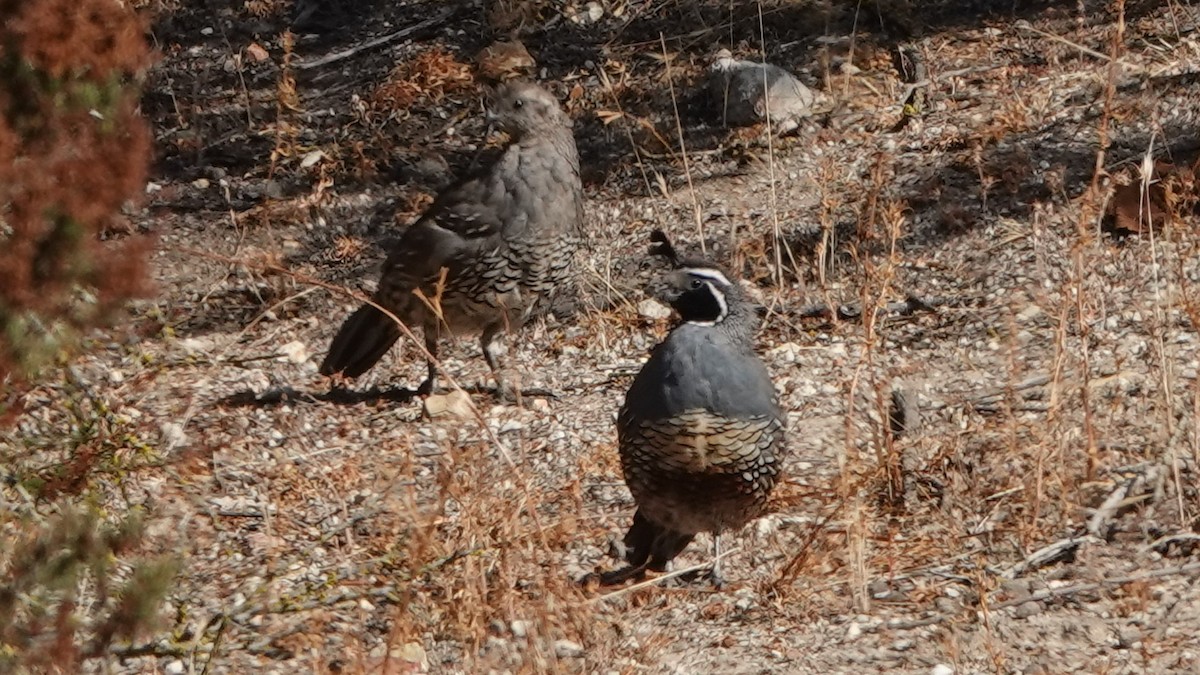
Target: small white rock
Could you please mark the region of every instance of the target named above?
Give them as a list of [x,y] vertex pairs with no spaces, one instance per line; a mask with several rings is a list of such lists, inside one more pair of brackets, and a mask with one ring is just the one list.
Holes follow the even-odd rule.
[[929,675],[954,675],[954,669],[948,665],[942,664],[938,664],[932,667]]
[[189,354],[206,353],[214,349],[216,345],[213,340],[205,337],[191,337],[180,340],[178,344]]
[[571,16],[571,20],[580,25],[586,25],[597,22],[603,17],[604,9],[600,2],[593,1],[587,3],[581,10]]
[[566,639],[555,640],[554,646],[555,654],[560,658],[575,658],[582,657],[584,653],[584,648],[577,643]]
[[671,309],[653,299],[647,298],[638,303],[637,307],[639,315],[645,318],[653,320],[659,320],[668,318],[671,314]]
[[185,666],[182,661],[177,659],[170,662],[163,668],[166,674],[173,675],[182,675],[186,670]]
[[510,625],[510,629],[514,637],[523,638],[527,636],[532,625],[531,621],[523,620],[513,620]]
[[325,155],[321,149],[311,151],[305,155],[301,161],[300,166],[302,168],[307,168],[311,167],[320,161]]
[[862,635],[862,628],[858,622],[851,622],[847,630],[846,635],[846,640],[854,640]]
[[187,441],[187,436],[181,424],[173,422],[164,422],[160,428],[164,443],[170,447],[176,447],[185,445]]
[[444,416],[451,416],[465,419],[473,417],[473,414],[470,397],[465,391],[456,390],[445,394],[436,394],[426,397],[424,404],[424,412],[431,419]]
[[299,364],[306,362],[309,358],[309,354],[306,346],[303,342],[296,340],[283,345],[279,350],[289,362]]

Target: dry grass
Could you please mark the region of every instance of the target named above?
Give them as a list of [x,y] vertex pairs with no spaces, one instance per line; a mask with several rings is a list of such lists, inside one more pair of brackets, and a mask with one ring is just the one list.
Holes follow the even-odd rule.
[[[113,648],[106,666],[136,672],[182,667],[204,673],[292,667],[314,672],[926,672],[938,662],[959,671],[1185,672],[1196,665],[1195,529],[1200,512],[1195,476],[1200,457],[1200,306],[1193,190],[1184,181],[1163,185],[1144,169],[1135,200],[1160,224],[1120,243],[1100,231],[1107,212],[1131,219],[1131,197],[1109,179],[1131,163],[1152,168],[1164,145],[1185,152],[1177,135],[1187,91],[1152,79],[1170,105],[1146,101],[1127,81],[1194,69],[1196,58],[1182,37],[1174,57],[1144,45],[1173,38],[1163,26],[1192,10],[1175,3],[1123,25],[1118,1],[1099,22],[1053,12],[1027,17],[1040,32],[962,25],[923,43],[932,77],[927,114],[893,134],[903,87],[866,28],[848,32],[856,75],[823,47],[812,57],[831,91],[854,99],[797,137],[704,146],[709,130],[691,120],[685,93],[699,78],[695,30],[719,38],[734,30],[723,24],[688,24],[692,31],[613,41],[594,75],[575,63],[551,65],[573,91],[582,80],[577,130],[587,157],[618,143],[625,160],[588,186],[594,245],[584,262],[583,302],[573,317],[532,327],[509,347],[523,387],[550,387],[560,395],[504,408],[477,394],[467,419],[429,419],[393,385],[416,384],[424,364],[417,342],[403,344],[345,400],[327,396],[314,359],[358,294],[358,275],[371,276],[372,243],[428,202],[428,185],[358,185],[350,148],[386,138],[401,150],[418,137],[468,156],[472,104],[465,67],[444,45],[420,45],[381,69],[364,119],[324,127],[326,161],[302,169],[298,160],[311,149],[307,112],[328,106],[281,67],[270,145],[247,175],[294,181],[296,192],[240,212],[222,203],[209,214],[176,213],[157,269],[165,300],[138,310],[141,342],[97,340],[96,351],[70,365],[76,385],[46,384],[26,397],[18,425],[22,445],[5,453],[16,476],[67,468],[48,498],[76,495],[114,509],[147,508],[149,553],[170,552],[182,562],[162,633]],[[736,264],[771,308],[759,341],[790,416],[792,449],[772,515],[744,531],[728,561],[729,591],[665,584],[618,590],[581,588],[573,580],[610,561],[606,541],[622,532],[632,508],[617,462],[611,421],[627,381],[668,325],[638,315],[647,233],[656,226]],[[443,368],[464,385],[487,374],[470,340],[443,353]],[[920,403],[920,424],[892,433],[894,390]],[[799,307],[857,303],[856,319],[801,319]],[[766,44],[781,4],[764,7],[746,34]],[[99,440],[64,446],[63,429],[102,429]],[[910,295],[937,308],[900,315],[890,305]],[[358,156],[380,164],[395,148],[360,146]],[[684,555],[683,567],[705,563],[704,537]],[[82,391],[94,402],[82,414],[65,405]],[[440,136],[448,120],[464,120],[457,139]],[[411,135],[391,139],[401,108]]]

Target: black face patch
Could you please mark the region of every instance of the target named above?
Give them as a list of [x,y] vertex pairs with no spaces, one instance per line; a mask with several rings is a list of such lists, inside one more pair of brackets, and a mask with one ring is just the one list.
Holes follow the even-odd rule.
[[718,272],[704,269],[687,270],[679,281],[678,296],[671,303],[684,321],[696,323],[715,323],[724,319],[728,310],[722,286],[728,283],[723,275]]
[[675,303],[675,308],[684,320],[690,322],[715,322],[723,318],[725,308],[708,284],[704,283],[700,289],[687,291],[681,295]]

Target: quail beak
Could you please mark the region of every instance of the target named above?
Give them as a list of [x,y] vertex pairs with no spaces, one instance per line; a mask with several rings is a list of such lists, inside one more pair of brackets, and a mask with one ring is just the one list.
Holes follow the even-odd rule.
[[500,130],[499,117],[492,107],[489,106],[485,108],[486,136],[489,137],[496,135]]
[[651,281],[646,288],[646,294],[659,302],[671,307],[679,300],[679,292],[672,286],[670,274],[659,277]]
[[495,109],[496,104],[500,93],[496,87],[488,86],[484,88],[484,94],[482,104],[487,130],[487,136],[492,135],[498,126],[499,117]]

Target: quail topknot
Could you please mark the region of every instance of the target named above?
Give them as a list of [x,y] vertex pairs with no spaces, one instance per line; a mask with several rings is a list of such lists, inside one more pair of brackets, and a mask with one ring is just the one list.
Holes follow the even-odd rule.
[[625,479],[638,507],[624,542],[627,568],[601,575],[602,584],[618,583],[649,570],[663,571],[699,532],[713,532],[716,555],[712,572],[713,584],[720,586],[720,533],[739,528],[764,513],[767,499],[779,476],[785,441],[785,417],[779,408],[773,384],[764,365],[753,349],[758,320],[757,309],[734,279],[717,265],[698,259],[679,259],[664,234],[655,232],[659,252],[674,260],[675,268],[651,284],[651,292],[674,308],[681,320],[653,352],[629,388],[617,422],[621,463]]
[[[500,397],[512,396],[501,371],[502,334],[519,329],[535,312],[549,305],[549,296],[572,279],[575,253],[583,239],[583,199],[577,150],[570,120],[551,93],[534,83],[515,81],[499,86],[492,95],[489,114],[511,138],[496,161],[443,190],[423,215],[405,231],[387,259],[373,301],[409,325],[422,325],[426,349],[436,359],[439,337],[445,328],[451,335],[480,334],[483,355],[496,381]],[[377,363],[402,334],[394,321],[376,306],[365,303],[344,322],[334,339],[319,372],[358,377]],[[430,394],[436,386],[437,373],[433,359],[428,362],[428,376],[417,392]]]

